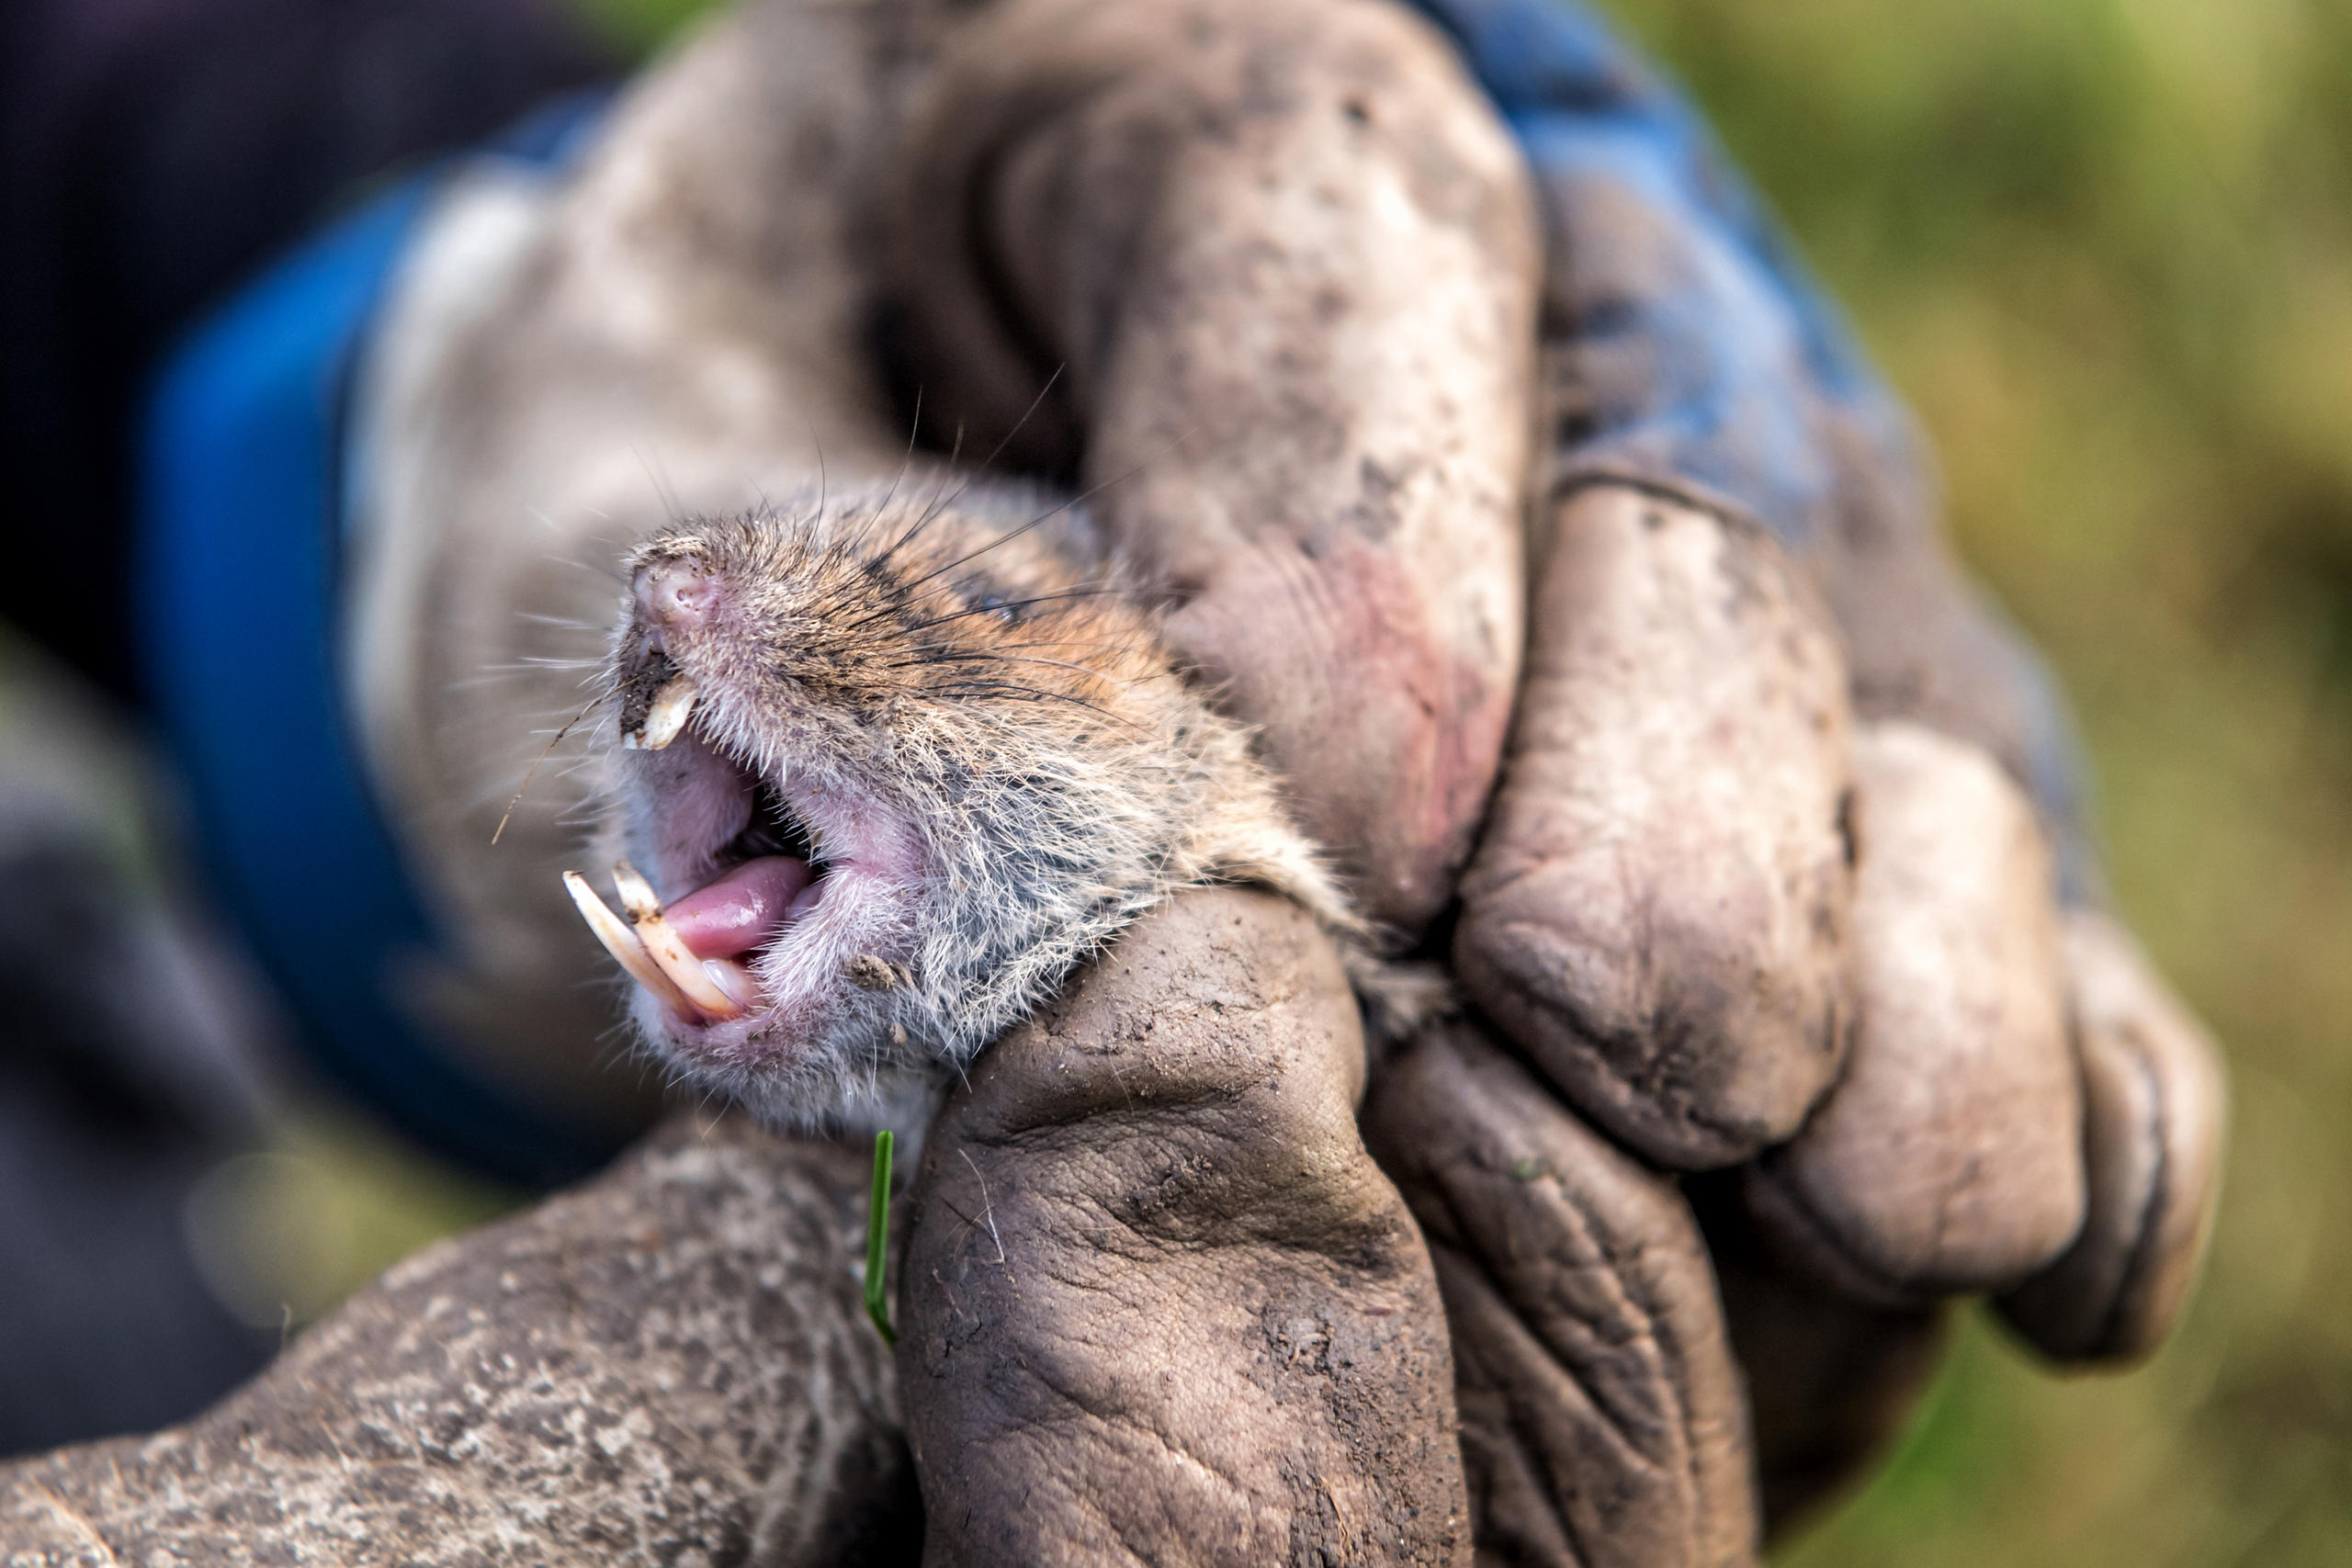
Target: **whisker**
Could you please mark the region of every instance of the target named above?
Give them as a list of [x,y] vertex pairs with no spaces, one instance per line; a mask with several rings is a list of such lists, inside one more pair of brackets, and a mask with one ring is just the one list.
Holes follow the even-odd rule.
[[909,438],[901,464],[881,502],[859,534],[861,541],[888,512],[900,484],[910,468],[912,453],[915,447],[920,429],[923,390],[919,383],[915,390]]
[[605,699],[605,694],[598,693],[559,729],[527,771],[519,787],[509,800],[490,841],[493,847],[498,843],[515,807],[520,803],[540,768],[570,732]]
[[1102,596],[1121,596],[1140,595],[1141,590],[1112,583],[1086,585],[1072,590],[990,604],[975,606],[911,625],[907,629],[911,633],[974,615],[994,614],[1003,610],[1023,608],[1057,601]]
[[671,523],[674,524],[683,520],[684,511],[673,485],[657,458],[641,447],[632,444],[632,447]]
[[[932,501],[926,504],[914,524],[875,558],[878,562],[887,562],[936,516],[944,503],[941,498],[945,494],[947,486],[955,478],[960,464],[960,455],[966,431],[959,422],[947,465],[943,469]],[[956,493],[960,496],[963,490],[959,487]]]
[[[909,650],[916,652],[936,651],[950,652],[963,658],[992,657],[1003,649],[1030,649],[1048,648],[1078,648],[1108,649],[1132,652],[1144,651],[1140,644],[1133,639],[1084,639],[1055,637],[1025,641],[974,647],[954,642],[941,642],[908,645]],[[910,662],[942,662],[946,660],[917,660]]]
[[983,471],[991,468],[1048,396],[1067,367],[1067,361],[1057,365],[1030,404],[980,466]]
[[816,509],[817,515],[820,520],[824,517],[829,495],[829,480],[826,460],[820,436],[817,434],[812,422],[808,420],[804,410],[803,421],[808,427],[820,470],[820,495]]
[[565,658],[555,656],[526,655],[514,663],[487,667],[495,671],[601,671],[606,662],[604,658]]
[[1055,667],[1088,674],[1099,680],[1123,686],[1136,683],[1130,679],[1114,676],[1091,667],[1074,662],[1032,656],[1001,653],[990,650],[973,649],[944,653],[936,658],[899,661],[885,667],[892,669],[935,667],[945,664],[992,662],[1023,662],[1046,667]]
[[959,686],[943,688],[929,694],[936,697],[956,700],[977,697],[1022,697],[1035,700],[1056,700],[1084,708],[1109,721],[1141,734],[1149,733],[1145,728],[1089,700],[1070,694],[1007,681],[1003,682],[977,682]]
[[[625,578],[610,557],[600,551],[594,560],[583,559],[573,550],[542,552],[540,558],[550,563],[605,578],[617,584],[624,582]],[[535,510],[531,514],[544,524],[552,531],[556,526],[553,519],[545,513]]]
[[969,490],[979,475],[989,469],[1046,400],[1068,366],[1064,363],[1057,366],[1032,401],[972,476],[967,477],[955,491],[933,504],[882,557],[886,560],[922,532],[927,525]]
[[1180,448],[1190,436],[1190,431],[1177,434],[1157,457],[1143,459],[1124,472],[1102,481],[970,552],[903,586],[910,590],[1006,544],[1116,485],[1121,484],[1145,470],[1151,463]]

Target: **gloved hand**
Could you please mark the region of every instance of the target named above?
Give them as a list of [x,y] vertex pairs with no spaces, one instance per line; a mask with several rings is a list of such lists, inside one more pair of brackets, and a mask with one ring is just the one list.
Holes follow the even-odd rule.
[[[1713,1225],[1718,1239],[1810,1295],[1876,1308],[1888,1379],[1911,1375],[1917,1311],[1951,1295],[1988,1292],[2031,1344],[2063,1360],[2131,1360],[2161,1341],[2193,1280],[2214,1197],[2223,1096],[2212,1048],[2100,904],[2064,721],[2037,663],[1960,580],[1942,545],[1908,422],[1862,364],[1689,115],[1595,25],[1538,1],[1447,9],[1533,157],[1549,231],[1545,343],[1555,540],[1537,573],[1535,627],[1513,753],[1464,895],[1453,951],[1466,987],[1581,1110],[1652,1160],[1686,1168],[1743,1161],[1742,1195]],[[1808,1359],[1774,1292],[1726,1281],[1734,1337],[1773,1332],[1781,1369]],[[1768,1497],[1784,1510],[1831,1476],[1813,1455],[1758,1453]],[[1854,1403],[1758,1378],[1759,1429],[1797,1434],[1787,1411]],[[1823,1313],[1817,1338],[1851,1339],[1855,1312]],[[1680,671],[1641,702],[1634,671]]]
[[[1132,982],[1119,954],[984,1065],[936,1128],[913,1196],[900,1366],[940,1562],[1037,1551],[1058,1518],[1113,1540],[1258,1562],[1269,1536],[1459,1560],[1430,1438],[1452,1419],[1426,1314],[1433,1277],[1453,1332],[1471,1521],[1497,1553],[1637,1562],[1740,1560],[1759,1536],[1750,1461],[1769,1500],[1796,1501],[1866,1452],[1921,1374],[1942,1296],[1990,1288],[2053,1354],[2128,1355],[2158,1337],[2191,1270],[2211,1186],[2218,1089],[2196,1032],[2096,914],[2041,687],[1958,585],[1929,529],[1899,416],[1845,351],[1679,109],[1570,10],[1500,0],[1446,10],[1533,164],[1536,182],[1442,35],[1382,0],[1195,0],[1148,8],[998,0],[972,7],[758,7],[642,87],[509,291],[447,374],[392,386],[389,407],[445,411],[409,459],[422,543],[464,560],[380,615],[413,630],[372,746],[455,905],[580,938],[531,857],[570,852],[560,796],[518,810],[502,866],[478,851],[528,754],[514,701],[461,677],[577,653],[555,630],[605,593],[511,516],[598,519],[570,542],[586,558],[645,525],[641,451],[660,454],[670,510],[731,510],[772,477],[896,467],[875,342],[961,449],[1074,475],[1132,562],[1171,597],[1170,639],[1228,692],[1380,919],[1426,940],[1461,886],[1451,951],[1473,1011],[1378,1075],[1365,1124],[1437,1259],[1333,1110],[1363,1077],[1329,969],[1296,954],[1262,995],[1230,978],[1231,942],[1274,951],[1272,931],[1224,935]],[[1126,1059],[1170,1009],[1234,1019],[1129,1100]],[[1531,430],[1552,457],[1526,556],[1518,525]],[[1704,1224],[1660,1167],[1716,1168]],[[1300,1293],[1328,1297],[1345,1324],[1273,1311]],[[1248,1383],[1267,1397],[1247,1420],[1209,1401]],[[1736,1351],[1766,1371],[1744,1410]]]
[[[895,250],[926,391],[976,446],[1008,437],[1032,463],[1077,462],[1122,541],[1179,599],[1172,632],[1253,721],[1375,914],[1420,932],[1463,875],[1451,951],[1476,1022],[1428,1038],[1375,1089],[1367,1125],[1436,1246],[1461,1368],[1465,1459],[1482,1543],[1536,1561],[1714,1561],[1753,1549],[1746,1415],[1724,1338],[1771,1351],[1756,1390],[1757,1471],[1776,1516],[1822,1493],[1885,1437],[1929,1368],[1938,1302],[1986,1292],[2034,1345],[2063,1359],[2130,1359],[2160,1341],[2193,1275],[2212,1200],[2222,1092],[2211,1048],[2099,904],[2061,717],[2034,662],[1964,586],[1942,549],[1909,430],[1684,108],[1580,11],[1545,0],[1431,0],[1530,154],[1545,233],[1539,428],[1549,446],[1532,531],[1527,667],[1484,835],[1467,857],[1512,661],[1510,544],[1497,541],[1495,478],[1520,411],[1442,351],[1507,367],[1519,225],[1509,179],[1402,128],[1396,102],[1448,68],[1402,42],[1378,65],[1350,44],[1351,5],[1194,6],[1105,17],[1008,0],[978,14],[920,130]],[[1710,1182],[1708,1228],[1640,1165],[1738,1172]],[[1709,1245],[1735,1265],[1710,1285]]]

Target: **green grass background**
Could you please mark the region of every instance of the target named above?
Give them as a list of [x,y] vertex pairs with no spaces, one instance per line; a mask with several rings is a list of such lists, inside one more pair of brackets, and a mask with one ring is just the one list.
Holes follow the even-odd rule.
[[[1929,430],[1942,459],[1958,548],[2048,652],[2076,701],[2098,773],[2117,901],[2228,1048],[2236,1105],[2223,1208],[2208,1282],[2173,1344],[2129,1376],[2057,1379],[1974,1321],[1897,1458],[1849,1507],[1781,1553],[1791,1565],[2352,1563],[2352,29],[2350,0],[1617,0],[1613,11],[1690,85]],[[469,1216],[488,1200],[444,1190],[420,1211],[410,1162],[346,1131],[309,1132],[302,1148],[341,1193],[326,1209],[367,1227],[307,1295],[322,1304],[422,1237],[418,1213]],[[694,0],[581,0],[618,42],[642,49],[698,7]]]

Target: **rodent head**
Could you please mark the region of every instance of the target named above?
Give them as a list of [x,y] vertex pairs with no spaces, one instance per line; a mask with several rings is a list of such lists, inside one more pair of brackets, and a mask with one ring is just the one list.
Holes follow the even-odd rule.
[[1240,734],[1179,678],[1148,613],[1103,581],[1110,569],[1057,521],[1058,538],[989,498],[931,507],[875,495],[684,524],[640,544],[626,562],[632,586],[606,669],[619,719],[605,840],[650,886],[616,875],[635,929],[582,905],[640,986],[634,1017],[653,1051],[687,1080],[733,1095],[772,1120],[810,1125],[891,1119],[1050,992],[1080,960],[1176,886],[1234,875],[1286,880],[1257,863],[1288,855],[1317,874]]

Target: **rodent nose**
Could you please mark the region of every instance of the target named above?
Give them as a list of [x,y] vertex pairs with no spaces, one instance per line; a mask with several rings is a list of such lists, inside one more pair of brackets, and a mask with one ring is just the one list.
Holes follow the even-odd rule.
[[697,625],[707,619],[716,607],[718,586],[713,577],[687,563],[672,561],[646,567],[639,571],[634,587],[637,609],[639,618],[662,628],[676,628]]

